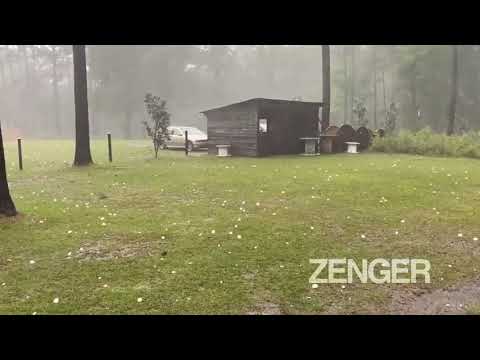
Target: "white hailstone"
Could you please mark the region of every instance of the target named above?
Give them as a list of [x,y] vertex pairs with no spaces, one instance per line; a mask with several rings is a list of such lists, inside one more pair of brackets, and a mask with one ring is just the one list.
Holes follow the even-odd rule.
[[30,260],[30,262],[28,262],[32,265],[36,263],[35,262],[34,260]]
[[258,247],[259,246],[254,246],[254,249],[257,249]]
[[460,238],[464,237],[463,236],[463,234],[462,233],[458,233],[457,237],[458,236]]
[[280,265],[280,268],[284,268],[284,265]]
[[139,297],[138,299],[137,297],[137,302],[139,303],[143,302],[143,298]]
[[361,236],[362,239],[365,239],[366,237],[363,233]]
[[397,231],[395,231],[395,235],[399,235],[399,232]]
[[211,234],[215,234],[216,232],[217,231],[213,230],[212,229]]
[[57,199],[55,198],[54,197],[53,202],[57,202]]
[[59,298],[54,298],[53,302],[54,304],[58,304],[59,302]]
[[289,245],[289,242],[285,242],[286,245]]
[[317,284],[312,284],[312,288],[315,289],[316,289],[320,286]]
[[342,285],[341,288],[344,289],[347,287],[344,285]]
[[446,265],[450,268],[452,268],[452,265],[450,264]]
[[200,238],[203,234],[204,233],[199,233],[198,235]]
[[176,271],[174,270],[170,272],[172,273],[170,274],[176,274]]
[[81,252],[85,251],[84,250],[84,248],[82,247],[78,250]]
[[309,228],[312,230],[314,230],[314,227],[312,226]]
[[108,225],[105,223],[100,224],[103,226],[104,226]]
[[221,279],[220,284],[223,284],[223,281]]
[[165,240],[165,236],[161,236],[161,239],[164,240]]
[[73,232],[74,231],[70,230],[66,233],[68,234],[72,234]]
[[72,252],[70,252],[66,255],[69,256],[73,255],[72,254]]
[[33,316],[37,315],[37,312],[33,312],[32,314]]
[[478,237],[474,237],[473,240],[474,241],[478,241]]
[[258,203],[257,201],[256,206],[259,207],[260,205],[259,201]]
[[277,214],[276,213],[272,213],[272,216],[276,216]]
[[238,228],[238,225],[236,224],[235,223],[234,228]]
[[403,219],[402,218],[401,223],[405,223],[405,220]]
[[104,283],[103,288],[108,288],[108,286],[109,285],[105,284]]
[[281,194],[285,194],[285,191],[282,191]]
[[44,222],[45,221],[41,220],[40,219],[39,224],[43,224]]
[[0,285],[5,286],[6,286],[6,283],[4,282]]
[[103,278],[100,276],[99,275],[98,280],[101,280]]

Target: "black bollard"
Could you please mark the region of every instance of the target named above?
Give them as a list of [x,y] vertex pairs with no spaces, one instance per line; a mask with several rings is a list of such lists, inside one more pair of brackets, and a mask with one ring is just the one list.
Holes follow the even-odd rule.
[[22,140],[21,138],[17,138],[18,147],[18,151],[19,169],[22,170],[23,170],[23,163],[22,146]]
[[107,133],[108,145],[109,161],[110,162],[114,161],[113,160],[112,149],[111,137],[111,133]]
[[188,144],[188,131],[185,131],[185,155],[187,156],[189,155]]

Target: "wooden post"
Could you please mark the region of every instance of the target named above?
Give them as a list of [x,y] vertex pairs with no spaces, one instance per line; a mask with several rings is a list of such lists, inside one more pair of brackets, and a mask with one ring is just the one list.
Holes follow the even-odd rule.
[[185,131],[185,155],[187,156],[189,155],[188,144],[188,131]]
[[113,160],[112,149],[111,137],[111,133],[107,133],[108,145],[109,161],[110,162],[114,161]]
[[23,163],[22,146],[22,140],[21,138],[17,138],[18,148],[18,154],[19,166],[19,170],[23,170]]

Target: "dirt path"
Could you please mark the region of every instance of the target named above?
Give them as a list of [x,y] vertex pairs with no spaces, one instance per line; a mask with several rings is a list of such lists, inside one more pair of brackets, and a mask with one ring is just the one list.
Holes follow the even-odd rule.
[[480,279],[476,279],[460,286],[454,286],[449,288],[436,290],[431,292],[422,291],[400,292],[396,293],[393,298],[389,313],[391,314],[410,315],[458,315],[467,314],[469,307],[480,305]]

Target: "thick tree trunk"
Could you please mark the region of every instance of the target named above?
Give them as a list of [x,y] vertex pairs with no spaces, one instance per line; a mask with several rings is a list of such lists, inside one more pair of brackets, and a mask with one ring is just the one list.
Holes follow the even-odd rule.
[[75,127],[76,141],[74,166],[84,166],[93,163],[90,150],[89,118],[88,113],[88,91],[87,84],[86,61],[85,45],[73,45],[74,80],[75,116]]
[[451,136],[454,134],[455,126],[456,107],[457,103],[458,93],[458,46],[453,44],[452,49],[452,67],[451,90],[451,95],[449,107],[448,118],[448,122],[447,135]]
[[322,45],[322,68],[323,96],[323,102],[322,115],[321,130],[323,131],[327,129],[330,125],[330,92],[331,88],[330,71],[330,49],[329,45]]
[[1,125],[0,126],[0,215],[15,216],[17,213],[15,206],[10,195],[7,178],[6,171],[5,155],[4,153],[3,140],[2,136]]

